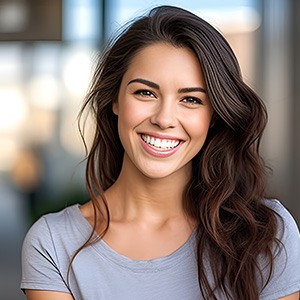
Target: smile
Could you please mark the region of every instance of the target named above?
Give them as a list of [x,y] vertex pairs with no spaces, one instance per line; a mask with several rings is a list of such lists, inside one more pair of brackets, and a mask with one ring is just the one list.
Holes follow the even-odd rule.
[[176,148],[180,143],[180,140],[168,139],[164,139],[158,138],[151,136],[143,134],[142,133],[141,137],[143,141],[147,144],[160,150],[168,150]]

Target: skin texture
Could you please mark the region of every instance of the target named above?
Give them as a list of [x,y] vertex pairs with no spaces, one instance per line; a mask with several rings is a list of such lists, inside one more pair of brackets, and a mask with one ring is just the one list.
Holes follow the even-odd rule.
[[299,292],[295,292],[297,293],[294,293],[290,295],[279,299],[280,300],[298,300],[300,299],[300,295]]
[[[132,62],[124,76],[120,88],[118,102],[114,104],[114,112],[119,116],[119,134],[126,153],[125,160],[129,159],[142,174],[150,178],[161,178],[174,175],[179,178],[176,172],[190,173],[190,161],[200,150],[205,140],[210,125],[212,110],[208,97],[201,89],[205,89],[205,84],[198,60],[190,50],[183,48],[178,48],[165,44],[158,44],[150,46],[139,52]],[[179,151],[167,158],[156,157],[147,153],[141,148],[140,133],[144,133],[172,137],[183,141]],[[185,88],[199,88],[199,91],[191,92],[177,92]],[[136,82],[137,79],[147,80],[149,83]],[[204,103],[196,103],[200,100]]]
[[28,300],[74,300],[74,299],[70,294],[57,292],[49,291],[43,291],[31,290],[27,290],[26,292],[26,296]]

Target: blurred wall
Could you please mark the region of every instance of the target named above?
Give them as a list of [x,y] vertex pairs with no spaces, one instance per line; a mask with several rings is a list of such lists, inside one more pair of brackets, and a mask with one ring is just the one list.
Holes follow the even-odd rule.
[[263,148],[266,161],[273,171],[270,177],[270,191],[279,197],[283,203],[288,207],[299,223],[300,213],[300,205],[299,201],[300,197],[300,148],[299,103],[300,99],[299,88],[299,68],[300,68],[298,55],[299,51],[299,18],[300,14],[299,5],[299,1],[264,0],[260,2],[263,19],[262,25],[260,29],[260,43],[257,61],[258,90],[262,97],[266,103],[269,115],[269,123],[265,135]]
[[291,50],[291,55],[292,59],[291,64],[292,68],[291,72],[292,76],[291,80],[293,85],[292,90],[292,97],[293,101],[292,106],[292,118],[293,122],[292,135],[292,172],[291,176],[292,180],[291,187],[292,192],[291,195],[291,207],[292,211],[295,211],[299,225],[300,219],[300,55],[299,57],[300,49],[300,1],[292,1],[291,16],[292,21],[290,34],[292,35]]

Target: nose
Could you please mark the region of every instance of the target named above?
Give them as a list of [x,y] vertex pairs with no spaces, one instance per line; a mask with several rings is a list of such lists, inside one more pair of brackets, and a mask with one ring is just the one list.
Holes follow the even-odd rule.
[[170,99],[167,101],[162,100],[156,108],[151,118],[151,123],[158,126],[162,129],[165,129],[175,127],[176,125],[177,120],[176,115],[176,105],[172,99]]

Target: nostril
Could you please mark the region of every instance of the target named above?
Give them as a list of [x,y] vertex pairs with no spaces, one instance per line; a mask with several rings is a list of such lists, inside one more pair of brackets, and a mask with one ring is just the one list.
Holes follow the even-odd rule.
[[176,117],[174,112],[172,108],[167,108],[163,107],[165,108],[161,108],[152,116],[151,120],[152,124],[154,124],[158,126],[163,129],[174,127],[176,124]]

